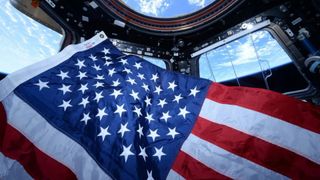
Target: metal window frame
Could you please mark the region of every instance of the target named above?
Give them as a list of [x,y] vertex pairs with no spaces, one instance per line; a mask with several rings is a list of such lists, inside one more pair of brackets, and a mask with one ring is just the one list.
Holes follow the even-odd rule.
[[298,71],[306,81],[308,85],[306,88],[302,89],[283,93],[283,94],[294,97],[300,99],[308,99],[314,96],[318,93],[317,89],[312,85],[311,81],[307,78],[305,69],[303,65],[304,59],[305,59],[294,44],[285,33],[280,26],[269,21],[253,28],[234,35],[229,37],[228,38],[213,44],[209,46],[191,54],[192,61],[192,66],[194,66],[192,73],[193,75],[200,76],[200,65],[199,61],[201,56],[210,51],[231,42],[236,40],[251,33],[258,32],[256,31],[264,30],[268,31],[290,58],[293,64],[294,64]]
[[306,88],[298,90],[286,92],[282,94],[294,97],[300,99],[307,99],[311,98],[317,94],[318,93],[319,93],[317,89],[313,86],[311,81],[309,79],[306,74],[307,73],[307,69],[305,68],[304,63],[305,58],[283,30],[282,30],[280,26],[274,23],[271,23],[270,25],[264,28],[264,30],[268,31],[279,44],[286,53],[290,58],[297,69],[297,70],[306,81],[309,84]]

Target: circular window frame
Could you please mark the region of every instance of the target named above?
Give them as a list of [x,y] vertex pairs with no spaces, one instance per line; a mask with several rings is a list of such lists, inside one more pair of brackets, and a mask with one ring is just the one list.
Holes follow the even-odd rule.
[[170,18],[160,18],[149,16],[144,15],[135,11],[122,2],[117,0],[100,0],[99,2],[106,11],[108,13],[114,18],[118,20],[124,21],[130,28],[150,34],[166,36],[171,35],[179,35],[193,32],[201,29],[209,25],[218,20],[225,15],[230,12],[245,0],[218,0],[199,10],[195,12],[186,15]]

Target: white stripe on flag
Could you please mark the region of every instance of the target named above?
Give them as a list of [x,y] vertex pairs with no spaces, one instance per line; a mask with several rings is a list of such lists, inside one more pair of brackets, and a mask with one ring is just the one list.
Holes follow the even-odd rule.
[[19,162],[9,158],[5,156],[0,152],[0,179],[20,180],[32,180],[32,177],[27,173],[23,167]]
[[166,179],[169,180],[185,180],[185,178],[181,176],[175,171],[172,169],[169,171],[169,173]]
[[307,158],[316,163],[320,165],[320,135],[311,131],[305,129],[273,117],[248,109],[238,106],[218,103],[209,99],[205,99],[202,109],[200,113],[200,116],[210,121],[227,126],[264,140],[268,142],[279,146],[289,150]]
[[288,179],[288,178],[271,170],[265,168],[248,160],[233,154],[223,149],[200,138],[192,134],[191,133],[184,143],[181,150],[194,158],[208,167],[224,175],[234,179]]
[[8,97],[4,99],[3,104],[7,114],[8,124],[9,124],[20,132],[38,148],[49,156],[68,167],[76,175],[78,179],[111,179],[97,164],[80,145],[53,127],[40,115],[27,104],[18,97],[12,92]]

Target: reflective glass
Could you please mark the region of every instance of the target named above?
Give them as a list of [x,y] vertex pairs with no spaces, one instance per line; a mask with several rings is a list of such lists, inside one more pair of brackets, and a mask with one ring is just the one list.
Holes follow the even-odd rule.
[[151,63],[155,65],[164,69],[166,69],[166,65],[164,61],[160,59],[156,58],[155,58],[144,56],[145,57],[141,57],[145,60],[146,60]]
[[199,61],[200,71],[200,77],[210,79],[217,82],[221,82],[229,80],[246,76],[270,69],[292,62],[290,58],[275,39],[271,35],[268,31],[259,31],[254,33],[247,35],[237,40],[231,42],[225,45],[211,51],[201,56]]
[[9,0],[0,0],[0,46],[1,44],[0,52],[1,56],[0,61],[0,72],[7,74],[15,71],[29,65],[46,58],[57,53],[60,48],[60,42],[62,38],[62,35],[52,30],[21,13],[21,12],[17,10],[10,4]]
[[161,18],[169,18],[176,17],[192,13],[197,11],[216,1],[217,0],[122,0],[122,2],[132,9],[142,14],[149,16]]

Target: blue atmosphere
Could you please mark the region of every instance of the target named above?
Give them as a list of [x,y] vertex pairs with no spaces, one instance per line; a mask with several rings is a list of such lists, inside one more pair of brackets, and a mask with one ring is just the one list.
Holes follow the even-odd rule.
[[42,60],[51,56],[57,53],[60,47],[60,42],[63,36],[42,25],[18,11],[10,4],[9,0],[0,0],[0,55],[1,53],[0,62],[0,72],[5,73],[10,73],[36,62]]
[[178,0],[126,0],[122,0],[127,6],[142,14],[149,16],[157,17],[162,18],[170,18],[184,15],[195,12],[201,9],[215,1],[216,0],[182,0],[184,1]]

